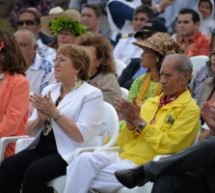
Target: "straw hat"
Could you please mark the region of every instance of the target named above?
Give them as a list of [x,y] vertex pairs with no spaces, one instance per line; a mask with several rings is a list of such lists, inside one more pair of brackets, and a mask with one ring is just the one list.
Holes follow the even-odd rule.
[[71,18],[69,19],[73,18],[77,20],[79,23],[81,19],[81,16],[79,12],[75,9],[68,9],[65,11],[60,7],[55,7],[51,9],[50,8],[49,15],[47,16],[45,16],[41,18],[41,31],[45,34],[50,37],[54,37],[54,36],[49,29],[50,21],[58,17],[62,17]]
[[134,42],[133,44],[139,47],[145,49],[143,48],[148,48],[153,50],[156,52],[157,52],[163,56],[173,54],[178,53],[180,49],[179,50],[179,46],[172,37],[168,34],[167,33],[157,32],[150,37],[144,41],[140,42],[142,41]]

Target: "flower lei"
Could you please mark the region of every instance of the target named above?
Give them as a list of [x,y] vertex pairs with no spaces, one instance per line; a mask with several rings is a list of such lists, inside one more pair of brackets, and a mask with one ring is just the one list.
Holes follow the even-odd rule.
[[0,43],[0,52],[1,50],[2,49],[5,47],[5,44],[2,40]]
[[86,34],[87,32],[87,27],[81,24],[74,19],[72,17],[72,19],[64,17],[59,17],[55,19],[53,19],[50,23],[50,25],[49,29],[52,33],[53,35],[57,36],[61,30],[62,31],[64,29],[68,29],[70,32],[76,36],[78,36],[82,34]]

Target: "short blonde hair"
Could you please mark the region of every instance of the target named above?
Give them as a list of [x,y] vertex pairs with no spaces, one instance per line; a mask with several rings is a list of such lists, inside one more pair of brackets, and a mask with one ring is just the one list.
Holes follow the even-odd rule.
[[78,79],[86,81],[87,80],[89,75],[88,74],[90,63],[90,58],[87,52],[84,47],[76,45],[68,44],[64,45],[63,45],[57,50],[57,54],[61,54],[66,56],[70,58],[73,63],[74,67],[75,68],[79,70],[80,70],[78,74]]

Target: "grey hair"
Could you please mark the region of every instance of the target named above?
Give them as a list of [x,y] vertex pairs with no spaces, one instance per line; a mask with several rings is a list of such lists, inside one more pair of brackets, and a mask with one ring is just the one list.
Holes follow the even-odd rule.
[[175,65],[177,68],[179,72],[188,72],[192,73],[193,71],[193,66],[191,61],[190,58],[181,54],[171,54],[173,55],[168,55],[164,58],[166,59],[170,59],[169,58],[175,59]]
[[36,36],[31,30],[27,29],[19,29],[14,33],[15,37],[17,34],[22,34],[22,33],[26,34],[30,36],[32,41],[32,46],[37,45],[37,40]]

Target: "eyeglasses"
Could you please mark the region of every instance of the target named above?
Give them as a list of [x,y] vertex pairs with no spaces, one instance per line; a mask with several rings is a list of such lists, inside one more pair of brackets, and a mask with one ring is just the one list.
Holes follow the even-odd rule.
[[62,58],[58,58],[60,59],[55,59],[53,60],[54,64],[58,63],[59,61],[60,64],[66,62],[66,60]]
[[23,26],[24,24],[28,26],[34,25],[38,25],[38,22],[34,20],[21,20],[17,21],[17,26]]

